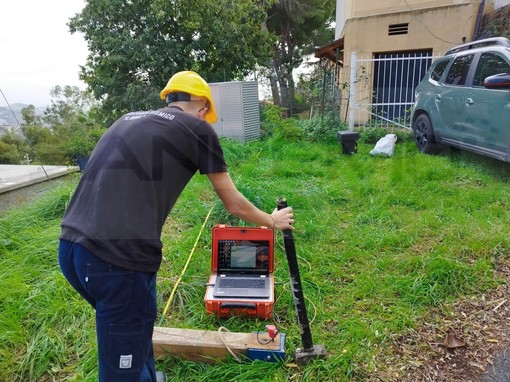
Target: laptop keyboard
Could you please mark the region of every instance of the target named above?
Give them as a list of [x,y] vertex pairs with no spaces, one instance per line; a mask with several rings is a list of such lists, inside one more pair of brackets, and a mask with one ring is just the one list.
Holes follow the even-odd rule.
[[252,279],[232,279],[226,278],[228,279],[221,279],[219,285],[220,288],[249,288],[260,289],[265,287],[265,283],[264,279],[258,279],[254,278]]

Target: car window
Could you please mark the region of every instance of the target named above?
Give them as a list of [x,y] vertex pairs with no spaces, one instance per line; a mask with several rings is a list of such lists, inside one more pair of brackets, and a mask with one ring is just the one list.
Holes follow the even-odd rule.
[[476,71],[473,86],[483,86],[483,83],[486,78],[493,75],[498,74],[510,73],[510,65],[506,62],[504,58],[494,53],[486,52],[481,55]]
[[448,60],[447,60],[439,62],[437,65],[436,64],[432,71],[430,77],[432,80],[439,81],[447,66],[449,62]]
[[470,63],[472,62],[474,55],[472,54],[461,56],[456,58],[451,67],[448,73],[445,83],[449,84],[462,86],[465,85],[466,80],[469,69]]

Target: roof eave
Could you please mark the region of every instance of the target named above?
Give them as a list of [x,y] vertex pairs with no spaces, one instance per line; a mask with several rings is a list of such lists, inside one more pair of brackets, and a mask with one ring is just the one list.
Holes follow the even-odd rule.
[[315,57],[321,59],[325,58],[337,64],[343,65],[343,58],[344,40],[344,36],[338,39],[315,49]]

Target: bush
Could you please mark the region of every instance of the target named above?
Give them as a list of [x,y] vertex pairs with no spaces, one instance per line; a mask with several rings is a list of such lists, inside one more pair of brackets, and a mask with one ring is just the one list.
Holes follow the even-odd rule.
[[0,140],[0,164],[18,164],[22,162],[22,157],[16,145],[12,143],[7,143]]
[[96,144],[106,129],[102,128],[93,128],[85,131],[84,133],[82,132],[75,133],[67,144],[66,147],[66,152],[72,157],[79,155],[87,157],[89,156]]
[[337,141],[337,132],[340,130],[345,130],[346,128],[345,124],[341,122],[338,115],[337,115],[331,113],[326,115],[322,118],[318,117],[307,120],[302,120],[298,122],[303,132],[305,139],[314,142],[332,143]]
[[263,104],[261,108],[261,120],[262,138],[272,137],[276,139],[284,139],[293,141],[298,140],[302,137],[302,132],[294,118],[283,118],[282,114],[286,109],[272,104]]
[[[335,143],[338,141],[337,132],[348,129],[346,123],[342,122],[339,115],[335,113],[328,113],[321,117],[314,117],[310,119],[304,119],[300,120],[292,118],[284,118],[282,115],[285,110],[284,108],[271,104],[262,104],[261,109],[261,120],[262,138],[266,138],[271,137],[275,139],[280,139],[294,141],[303,139],[311,142],[324,143]],[[360,133],[360,142],[371,144],[375,144],[381,138],[388,134],[396,134],[399,142],[413,141],[412,130],[378,125],[374,126],[361,126],[355,130]]]
[[296,119],[292,118],[288,118],[281,121],[283,122],[275,128],[274,138],[277,139],[292,141],[296,141],[300,140],[303,136],[303,132],[300,128]]
[[374,127],[363,127],[356,129],[360,134],[360,141],[369,144],[375,144],[381,138],[388,134],[397,134],[397,141],[401,142],[410,141],[413,139],[411,130],[390,128],[379,126]]
[[281,123],[282,118],[281,113],[283,109],[275,105],[267,103],[262,103],[260,107],[261,128],[262,132],[261,134],[262,138],[272,137],[276,126]]

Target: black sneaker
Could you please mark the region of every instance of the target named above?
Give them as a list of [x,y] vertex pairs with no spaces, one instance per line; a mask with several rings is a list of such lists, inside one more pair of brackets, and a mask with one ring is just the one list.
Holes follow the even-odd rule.
[[156,374],[156,378],[157,382],[166,382],[166,375],[165,373],[161,371],[157,371]]

